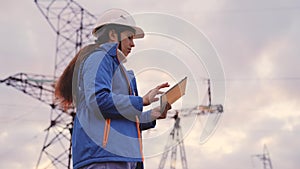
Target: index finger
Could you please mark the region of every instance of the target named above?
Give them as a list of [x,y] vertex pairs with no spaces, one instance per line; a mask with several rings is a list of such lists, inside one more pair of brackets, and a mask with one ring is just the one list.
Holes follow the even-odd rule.
[[157,89],[166,88],[164,87],[169,87],[170,85],[169,86],[168,82],[161,84],[156,87]]

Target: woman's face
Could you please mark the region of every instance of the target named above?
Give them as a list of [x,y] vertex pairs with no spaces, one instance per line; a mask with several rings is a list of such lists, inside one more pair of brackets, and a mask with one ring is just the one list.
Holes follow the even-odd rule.
[[135,46],[133,39],[134,33],[131,31],[127,30],[122,32],[121,33],[121,50],[126,57],[131,51],[131,48]]

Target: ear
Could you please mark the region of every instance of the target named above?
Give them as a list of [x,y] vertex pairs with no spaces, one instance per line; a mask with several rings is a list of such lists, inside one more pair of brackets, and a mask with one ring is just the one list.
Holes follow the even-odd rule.
[[115,30],[110,30],[109,33],[109,41],[112,42],[118,42],[117,32],[116,34]]

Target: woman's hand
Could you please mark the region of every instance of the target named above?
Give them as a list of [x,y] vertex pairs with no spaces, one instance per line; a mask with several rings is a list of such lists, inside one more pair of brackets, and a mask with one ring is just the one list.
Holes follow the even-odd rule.
[[153,109],[152,108],[151,115],[152,120],[161,119],[165,119],[167,116],[167,111],[171,109],[171,105],[168,103],[167,103],[163,112],[161,114],[160,106],[157,107]]
[[163,92],[159,90],[166,87],[169,87],[170,86],[167,82],[159,85],[155,88],[151,90],[145,95],[143,97],[143,105],[145,106],[149,105],[153,102],[155,102],[159,100],[160,99],[155,96],[158,94],[162,94]]

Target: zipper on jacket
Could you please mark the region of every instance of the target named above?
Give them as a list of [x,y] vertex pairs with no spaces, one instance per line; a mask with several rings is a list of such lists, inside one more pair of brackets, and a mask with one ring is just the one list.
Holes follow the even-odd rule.
[[[141,156],[142,160],[143,161],[144,161],[143,150],[142,140],[140,126],[139,118],[136,114],[136,125],[138,136],[139,143]],[[128,87],[129,96],[130,95],[134,95],[135,93],[133,92],[131,87],[130,82],[125,71],[125,69],[121,63],[118,57],[117,55],[117,58],[120,65],[119,66],[124,77],[125,77]]]
[[102,147],[105,148],[107,144],[108,140],[108,138],[110,130],[110,125],[111,119],[106,119],[105,124],[103,138]]

